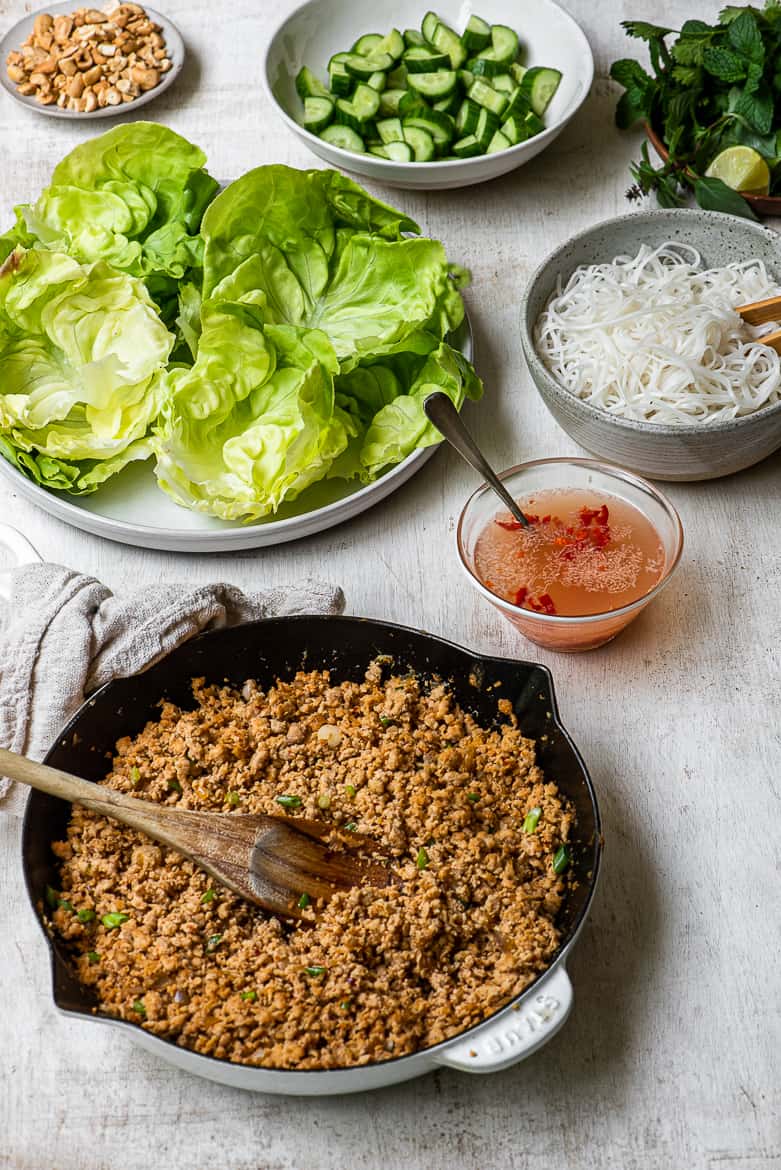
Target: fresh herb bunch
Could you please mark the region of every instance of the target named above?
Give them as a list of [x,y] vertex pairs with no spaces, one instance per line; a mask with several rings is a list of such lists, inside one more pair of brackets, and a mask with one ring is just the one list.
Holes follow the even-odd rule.
[[650,161],[647,143],[643,145],[641,160],[630,165],[635,184],[627,194],[631,198],[654,191],[662,207],[680,206],[690,190],[703,208],[756,218],[743,197],[720,180],[703,176],[713,157],[730,146],[743,145],[754,149],[765,159],[771,172],[771,191],[781,185],[781,146],[777,130],[781,125],[781,2],[768,0],[763,9],[729,6],[723,9],[715,26],[700,20],[687,20],[677,34],[675,30],[640,21],[625,21],[622,26],[629,36],[648,42],[652,76],[634,59],[614,61],[610,76],[625,88],[616,108],[616,125],[624,129],[643,119],[653,126],[668,147],[668,160],[659,168]]

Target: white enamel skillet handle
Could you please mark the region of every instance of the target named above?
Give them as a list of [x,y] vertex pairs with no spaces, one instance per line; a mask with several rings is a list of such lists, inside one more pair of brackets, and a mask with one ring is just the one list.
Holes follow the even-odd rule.
[[564,1024],[572,1007],[573,989],[562,961],[539,982],[533,995],[516,1010],[511,1007],[500,1012],[498,1016],[473,1032],[466,1038],[444,1047],[433,1057],[438,1064],[461,1071],[476,1073],[489,1073],[508,1068],[531,1054],[547,1042]]
[[[10,525],[0,523],[0,548],[8,551],[13,558],[14,567],[32,563],[39,563],[42,559],[34,547],[24,535]],[[11,600],[11,577],[9,571],[0,571],[0,599],[7,601]]]

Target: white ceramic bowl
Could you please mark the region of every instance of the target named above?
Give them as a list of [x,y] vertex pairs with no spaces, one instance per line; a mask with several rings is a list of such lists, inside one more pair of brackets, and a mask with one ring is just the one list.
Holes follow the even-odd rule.
[[295,88],[295,77],[304,64],[326,82],[328,61],[335,52],[348,50],[360,35],[371,32],[419,27],[428,5],[417,0],[400,0],[387,10],[376,10],[357,0],[309,0],[283,21],[273,35],[267,49],[262,76],[268,99],[286,123],[316,155],[329,164],[393,186],[411,189],[448,189],[476,184],[504,174],[530,161],[558,136],[588,95],[595,70],[590,46],[578,23],[552,0],[529,0],[521,6],[512,0],[479,0],[474,4],[457,0],[439,0],[435,9],[440,18],[460,32],[474,11],[491,23],[506,24],[518,30],[528,63],[556,68],[562,72],[562,81],[545,115],[546,130],[533,138],[499,153],[461,160],[426,163],[398,163],[368,154],[355,154],[330,145],[301,126],[303,107]]

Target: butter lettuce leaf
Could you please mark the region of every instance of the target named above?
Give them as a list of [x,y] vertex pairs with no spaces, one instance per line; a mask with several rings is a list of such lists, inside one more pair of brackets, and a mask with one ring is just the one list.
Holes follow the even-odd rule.
[[433,389],[444,389],[458,405],[482,391],[472,367],[447,342],[465,315],[460,291],[469,275],[451,265],[441,243],[422,237],[416,222],[333,170],[301,171],[283,166],[257,167],[218,193],[201,150],[161,125],[136,121],[81,144],[55,168],[50,183],[35,202],[18,207],[16,225],[0,239],[0,453],[39,484],[75,494],[91,491],[132,460],[154,457],[159,484],[178,504],[228,520],[256,520],[269,515],[316,482],[336,478],[371,480],[417,448],[440,440],[422,412],[422,400]]
[[283,499],[292,499],[326,474],[334,458],[345,448],[354,428],[350,417],[335,406],[333,378],[339,364],[326,334],[285,325],[263,327],[249,309],[206,302],[202,311],[202,328],[197,358],[192,368],[171,371],[171,392],[156,430],[157,477],[161,487],[179,504],[229,520],[256,520],[276,510]]
[[466,398],[479,399],[482,393],[482,384],[473,369],[460,352],[443,342],[426,360],[406,393],[400,394],[384,405],[375,413],[362,439],[360,450],[360,477],[368,481],[374,479],[388,466],[400,462],[416,449],[433,445],[441,441],[441,435],[429,421],[423,410],[423,402],[428,395],[438,391],[445,392],[459,409]]
[[421,412],[424,394],[443,388],[458,405],[481,392],[480,383],[470,365],[442,340],[463,321],[462,270],[454,275],[441,243],[416,236],[420,229],[407,216],[376,200],[344,176],[328,171],[299,172],[283,166],[259,167],[226,188],[207,209],[201,227],[204,244],[202,299],[197,320],[198,298],[192,287],[180,293],[178,325],[195,359],[191,368],[171,372],[172,393],[155,432],[159,484],[179,503],[227,519],[256,519],[270,514],[320,478],[358,478],[367,481],[417,448],[440,440]]
[[328,281],[329,265],[336,249],[339,228],[373,233],[387,239],[398,239],[403,232],[419,234],[420,229],[413,220],[371,196],[351,180],[334,171],[301,171],[281,165],[258,167],[229,185],[212,203],[203,218],[202,231],[205,246],[203,296],[209,299],[217,285],[246,259],[258,252],[262,243],[271,244],[285,255],[287,264],[312,302],[320,296]]
[[136,121],[78,145],[54,170],[51,182],[34,204],[17,207],[17,226],[4,237],[6,251],[10,243],[47,248],[70,255],[83,264],[103,261],[126,273],[148,279],[150,291],[168,316],[174,308],[178,283],[201,266],[203,246],[199,231],[203,214],[219,186],[204,170],[206,158],[200,149],[162,125]]
[[0,432],[5,456],[38,481],[60,489],[88,492],[131,459],[148,457],[152,447],[133,447],[146,437],[166,395],[166,365],[174,339],[162,322],[142,281],[102,264],[82,265],[70,256],[50,251],[15,249],[0,269]]

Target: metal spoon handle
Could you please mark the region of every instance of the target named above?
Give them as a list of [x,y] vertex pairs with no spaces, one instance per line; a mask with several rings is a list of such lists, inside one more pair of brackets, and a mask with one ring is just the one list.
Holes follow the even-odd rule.
[[457,452],[478,472],[505,504],[515,519],[526,528],[528,521],[516,502],[504,486],[484,457],[464,425],[451,399],[444,392],[435,392],[424,399],[423,408],[428,418]]

